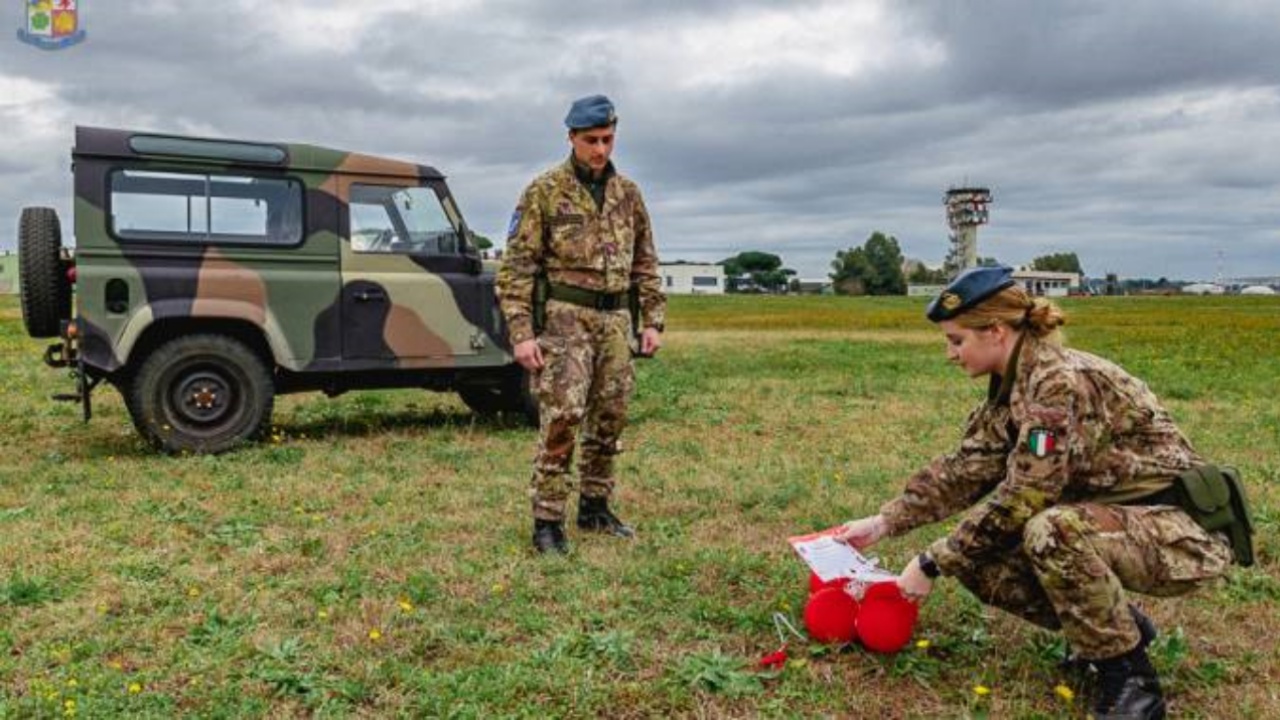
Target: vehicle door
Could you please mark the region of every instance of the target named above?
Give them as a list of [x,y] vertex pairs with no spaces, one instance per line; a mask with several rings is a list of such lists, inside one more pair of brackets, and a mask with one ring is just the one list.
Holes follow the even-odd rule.
[[443,183],[419,185],[350,181],[347,185],[347,230],[342,247],[342,312],[344,365],[352,366],[411,368],[449,367],[463,364],[485,347],[483,319],[494,301],[479,289],[480,263],[465,241],[465,227]]

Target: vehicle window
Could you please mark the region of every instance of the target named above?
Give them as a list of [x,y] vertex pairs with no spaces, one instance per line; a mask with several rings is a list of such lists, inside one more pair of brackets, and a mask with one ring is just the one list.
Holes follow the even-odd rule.
[[288,179],[203,174],[124,170],[111,173],[110,180],[111,231],[120,239],[255,244],[292,245],[301,241],[303,234],[302,208],[303,194],[301,183]]
[[349,200],[350,238],[353,251],[369,253],[392,253],[438,255],[457,255],[463,252],[457,228],[450,218],[434,190],[428,187],[404,187],[352,184]]

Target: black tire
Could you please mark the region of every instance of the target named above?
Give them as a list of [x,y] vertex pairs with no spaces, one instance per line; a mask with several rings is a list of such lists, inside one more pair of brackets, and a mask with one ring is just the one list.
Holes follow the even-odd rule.
[[457,386],[457,392],[464,403],[475,413],[485,416],[492,416],[500,414],[518,415],[526,424],[537,426],[539,422],[538,408],[536,400],[532,393],[528,374],[518,367],[504,369],[502,376],[494,382],[486,384],[468,384]]
[[19,252],[21,305],[24,323],[30,336],[37,338],[57,337],[63,321],[71,318],[71,283],[67,273],[68,268],[61,256],[61,237],[59,220],[55,209],[42,207],[29,207],[22,210],[19,223]]
[[271,376],[261,357],[239,340],[223,335],[204,334],[179,337],[162,345],[143,360],[130,384],[126,404],[140,433],[156,448],[169,453],[219,453],[263,436],[269,427],[273,408],[274,388]]

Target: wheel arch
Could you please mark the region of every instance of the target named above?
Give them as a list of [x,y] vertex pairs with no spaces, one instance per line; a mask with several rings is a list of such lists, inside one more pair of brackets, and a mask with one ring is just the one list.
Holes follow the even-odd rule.
[[122,371],[122,375],[131,376],[150,354],[166,342],[174,338],[185,335],[204,334],[226,335],[243,343],[262,360],[272,374],[277,366],[274,353],[265,332],[259,327],[246,320],[235,318],[194,318],[189,316],[158,319],[148,324],[140,333],[128,351]]

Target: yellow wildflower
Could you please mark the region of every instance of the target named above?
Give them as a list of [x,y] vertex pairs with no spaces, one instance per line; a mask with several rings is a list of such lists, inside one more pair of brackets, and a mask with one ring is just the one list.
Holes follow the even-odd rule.
[[187,595],[192,598],[197,598],[200,594],[199,588],[195,586],[190,586],[187,591]]
[[374,641],[378,641],[382,638],[382,634],[380,630],[376,628],[369,630],[368,637]]
[[140,682],[133,682],[128,685],[128,692],[131,694],[138,694],[142,692],[143,688]]
[[74,688],[78,686],[78,681],[74,678],[70,678],[65,682],[68,687]]
[[398,601],[398,605],[402,611],[408,612],[413,610],[413,606],[409,599],[406,598],[402,598]]
[[974,686],[973,689],[974,694],[981,698],[986,696],[991,693],[991,689],[983,685],[979,684]]
[[1075,695],[1072,689],[1063,684],[1059,684],[1054,689],[1055,693],[1064,701],[1068,703],[1073,702]]
[[923,650],[927,650],[931,645],[930,641],[927,639],[922,639],[917,641],[915,645],[917,649]]
[[316,614],[318,619],[326,619],[329,617],[329,613],[323,609],[319,609]]

